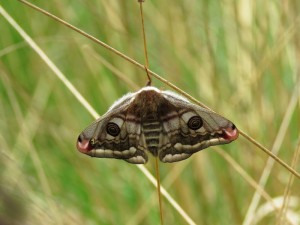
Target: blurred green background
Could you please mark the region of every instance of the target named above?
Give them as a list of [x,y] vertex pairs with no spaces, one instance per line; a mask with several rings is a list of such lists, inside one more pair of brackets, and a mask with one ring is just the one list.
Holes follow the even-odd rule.
[[[0,20],[0,166],[0,224],[159,224],[159,213],[156,190],[136,166],[119,160],[90,158],[77,152],[75,145],[79,133],[95,119],[87,111],[1,15]],[[172,83],[231,120],[241,129],[265,146],[271,148],[275,140],[282,137],[283,141],[280,147],[279,157],[290,165],[299,141],[300,119],[299,94],[297,105],[287,112],[290,100],[299,78],[300,38],[300,1],[207,0],[197,1],[145,0],[144,9],[150,68]],[[99,114],[103,114],[114,101],[129,91],[135,91],[146,84],[145,72],[93,42],[15,0],[1,0],[0,4],[20,25],[46,53]],[[240,224],[244,222],[255,189],[248,184],[224,158],[211,147],[184,161],[172,164],[160,164],[162,184],[194,221],[198,224]],[[82,29],[139,62],[144,64],[144,54],[138,1],[96,0],[53,0],[49,1],[33,1],[37,5]],[[229,155],[257,182],[269,157],[241,136],[237,141],[220,148]],[[281,165],[275,164],[264,190],[273,198],[283,198],[290,174]],[[264,210],[270,203],[262,199],[253,215],[256,219],[250,224],[280,224],[277,212]],[[296,216],[292,224],[300,224],[300,180],[295,179],[290,189],[296,203],[288,210]],[[164,198],[163,204],[165,224],[187,224]],[[286,122],[287,128],[283,133],[277,136],[284,117],[287,113],[291,113]],[[163,89],[170,89],[166,85],[154,79],[154,85]],[[147,168],[154,173],[154,163],[148,163]],[[295,170],[300,171],[299,162]]]

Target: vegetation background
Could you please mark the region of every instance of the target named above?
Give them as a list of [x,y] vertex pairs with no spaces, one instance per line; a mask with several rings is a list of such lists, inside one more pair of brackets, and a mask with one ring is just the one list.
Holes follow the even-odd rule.
[[[94,119],[1,14],[0,21],[0,194],[0,224],[159,224],[159,210],[157,202],[156,190],[136,166],[119,160],[90,158],[77,152],[75,145],[78,134]],[[197,1],[145,0],[144,10],[150,69],[234,122],[236,126],[270,149],[275,145],[279,150],[279,157],[290,165],[294,158],[299,141],[300,119],[299,88],[300,31],[300,1],[207,0]],[[219,148],[211,147],[184,161],[172,164],[160,164],[162,184],[193,220],[198,224],[281,224],[278,212],[273,209],[270,201],[262,199],[252,213],[248,212],[255,190],[236,170],[233,163],[228,163],[223,154],[232,157],[257,183],[264,170],[268,156],[241,136],[237,141]],[[1,0],[0,4],[46,53],[99,114],[103,114],[113,102],[127,92],[136,90],[144,86],[147,80],[144,71],[71,30],[15,0]],[[53,0],[49,1],[34,1],[35,4],[82,29],[144,65],[144,54],[138,1],[98,0]],[[291,196],[288,208],[290,224],[300,224],[300,180],[296,179],[289,185],[290,173],[279,164],[275,164],[264,188],[271,198],[280,205],[286,195],[285,190],[289,187]],[[187,224],[164,198],[163,204],[165,224]],[[154,85],[162,89],[170,89],[168,86],[154,79]],[[154,163],[148,163],[147,168],[154,173]],[[295,170],[300,171],[298,162]],[[296,95],[296,103],[291,101]]]

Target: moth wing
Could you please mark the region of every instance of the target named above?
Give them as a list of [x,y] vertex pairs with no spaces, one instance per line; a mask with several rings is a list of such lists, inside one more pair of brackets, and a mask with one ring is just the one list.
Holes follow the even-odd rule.
[[127,113],[128,107],[134,97],[134,92],[126,95],[115,103],[108,111],[108,112],[94,122],[89,126],[79,135],[77,143],[77,148],[79,151],[92,157],[105,158],[111,158],[122,159],[130,163],[139,164],[145,163],[148,161],[148,157],[145,152],[146,147],[145,142],[141,135],[141,126],[140,119],[133,115]]
[[229,143],[238,137],[238,130],[232,122],[221,116],[211,111],[197,105],[191,103],[181,96],[169,91],[162,91],[166,101],[162,103],[159,115],[161,115],[161,119],[163,126],[163,131],[161,140],[161,144],[159,152],[159,157],[162,162],[174,162],[183,160],[191,156],[192,154],[210,146]]

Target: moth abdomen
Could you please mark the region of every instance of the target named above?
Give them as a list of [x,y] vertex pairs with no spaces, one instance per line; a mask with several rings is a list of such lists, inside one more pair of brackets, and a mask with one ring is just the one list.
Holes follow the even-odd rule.
[[146,120],[148,121],[144,121],[142,125],[143,133],[144,135],[147,148],[147,150],[153,154],[155,156],[157,156],[158,152],[159,141],[160,139],[160,134],[162,131],[161,123],[159,121],[155,120]]

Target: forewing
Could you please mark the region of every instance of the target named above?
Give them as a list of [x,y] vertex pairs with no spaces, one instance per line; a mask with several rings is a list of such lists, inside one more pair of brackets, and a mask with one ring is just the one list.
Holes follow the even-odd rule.
[[238,137],[238,131],[232,122],[213,112],[191,103],[182,97],[166,90],[163,94],[166,100],[162,105],[160,110],[161,120],[163,124],[163,131],[161,148],[159,151],[159,157],[162,162],[174,162],[186,159],[194,153],[210,146],[230,143]]
[[93,157],[122,159],[130,163],[139,164],[147,162],[148,158],[145,152],[146,147],[141,137],[141,127],[140,118],[138,118],[134,115],[127,113],[127,109],[130,102],[127,98],[114,104],[108,112],[89,126],[79,135],[77,143],[77,149],[83,153]]

